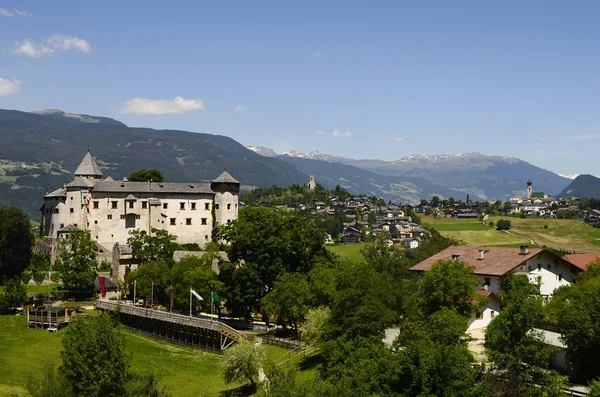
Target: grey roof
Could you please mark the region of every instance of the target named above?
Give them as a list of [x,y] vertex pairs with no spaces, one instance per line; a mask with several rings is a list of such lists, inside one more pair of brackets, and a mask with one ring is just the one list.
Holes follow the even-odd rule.
[[130,193],[125,199],[125,201],[136,201],[137,199],[134,195]]
[[66,189],[64,188],[60,188],[58,189],[45,195],[45,197],[61,197],[66,196]]
[[93,187],[94,183],[90,181],[86,178],[80,176],[76,176],[73,181],[66,185],[67,189],[69,187],[86,187],[84,188]]
[[93,158],[90,152],[88,151],[80,164],[76,170],[74,174],[76,175],[89,176],[101,176],[103,175],[100,169]]
[[110,175],[108,176],[103,180],[106,181],[114,181],[114,180]]
[[70,224],[58,230],[58,232],[64,232],[77,231],[81,230],[80,228],[73,226],[75,225]]
[[134,193],[150,193],[154,194],[167,193],[200,194],[214,194],[208,183],[185,183],[163,182],[134,182],[112,181],[100,181],[95,184],[91,192],[111,192]]
[[213,181],[213,182],[220,183],[239,183],[237,184],[241,183],[235,179],[226,171],[224,171],[220,176]]

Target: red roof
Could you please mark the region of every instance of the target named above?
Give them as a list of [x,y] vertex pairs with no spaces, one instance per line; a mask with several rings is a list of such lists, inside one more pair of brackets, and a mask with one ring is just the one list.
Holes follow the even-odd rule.
[[[503,276],[518,266],[544,251],[542,248],[529,248],[527,254],[520,254],[520,248],[477,247],[463,246],[452,246],[428,258],[410,269],[413,271],[425,271],[431,269],[432,264],[440,260],[445,260],[456,259],[456,255],[467,264],[474,267],[474,273],[478,275],[492,275]],[[484,251],[484,259],[478,259],[480,250]]]
[[496,300],[501,304],[502,304],[502,302],[500,298],[492,291],[490,290],[485,290],[481,289],[475,291],[482,296],[489,297]]
[[600,258],[600,254],[587,253],[589,254],[571,254],[565,255],[561,258],[567,261],[581,269],[585,270],[588,265],[594,262],[599,258]]

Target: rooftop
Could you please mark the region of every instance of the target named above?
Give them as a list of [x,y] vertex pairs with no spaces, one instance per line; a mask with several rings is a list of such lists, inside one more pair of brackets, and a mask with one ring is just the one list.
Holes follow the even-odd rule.
[[209,183],[186,183],[164,182],[138,182],[116,181],[100,181],[95,184],[91,192],[108,192],[137,193],[153,193],[151,194],[168,193],[197,194],[202,194],[213,193]]
[[224,171],[220,176],[216,178],[213,182],[220,183],[235,183],[239,184],[239,181],[238,181],[231,176],[227,171]]
[[567,261],[581,269],[584,270],[586,269],[588,265],[594,262],[600,258],[600,254],[589,253],[587,254],[572,254],[564,255],[562,258]]
[[96,163],[92,156],[90,152],[88,151],[80,164],[74,173],[74,175],[79,176],[103,176],[102,172]]

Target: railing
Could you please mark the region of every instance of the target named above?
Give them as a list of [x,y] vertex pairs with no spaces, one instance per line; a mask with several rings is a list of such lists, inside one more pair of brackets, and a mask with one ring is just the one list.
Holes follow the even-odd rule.
[[298,349],[304,347],[303,342],[297,340],[291,339],[282,338],[271,336],[262,336],[262,343],[273,345],[290,349]]
[[123,304],[99,299],[96,303],[96,309],[108,310],[113,311],[120,310],[121,313],[134,315],[136,316],[185,325],[207,329],[219,332],[235,340],[246,339],[245,335],[240,333],[233,328],[216,320],[211,320],[202,318],[186,316],[179,314],[145,308],[137,307],[127,304]]

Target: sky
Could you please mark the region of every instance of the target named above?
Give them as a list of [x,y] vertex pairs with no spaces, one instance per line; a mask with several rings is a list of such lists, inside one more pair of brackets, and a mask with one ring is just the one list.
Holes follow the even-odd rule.
[[194,131],[228,136],[243,144],[264,145],[280,152],[293,149],[304,152],[315,150],[345,157],[391,160],[412,154],[455,154],[469,152],[516,157],[560,174],[600,174],[600,162],[595,160],[600,146],[600,23],[600,1],[513,1],[491,2],[465,1],[198,1],[18,1],[0,1],[0,108],[28,111],[56,108],[68,112],[110,117],[131,126]]

